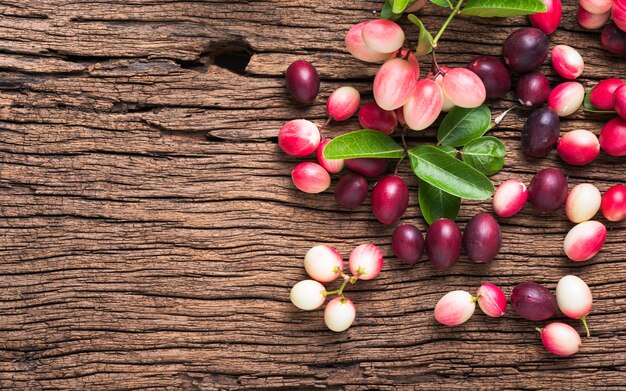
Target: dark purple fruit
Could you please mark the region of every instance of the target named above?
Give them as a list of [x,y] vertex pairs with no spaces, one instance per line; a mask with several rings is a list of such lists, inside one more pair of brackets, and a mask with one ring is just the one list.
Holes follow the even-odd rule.
[[361,174],[367,177],[376,177],[381,175],[386,172],[389,161],[388,159],[366,158],[358,158],[354,159],[348,159],[345,161],[347,166],[353,171],[357,173]]
[[617,27],[614,23],[610,23],[604,27],[601,36],[601,42],[603,47],[608,51],[615,54],[620,55],[626,55],[626,33]]
[[462,232],[453,220],[443,218],[435,221],[428,229],[425,242],[427,255],[435,268],[439,270],[444,270],[453,266],[459,258],[462,245]]
[[516,95],[520,103],[525,106],[537,106],[546,102],[547,102],[550,92],[550,87],[549,82],[546,76],[540,72],[531,72],[526,74],[525,74],[519,79],[516,91]]
[[395,255],[405,264],[414,264],[418,262],[423,255],[424,249],[424,238],[421,231],[413,225],[409,224],[402,224],[395,229],[392,236],[392,249]]
[[504,42],[502,52],[506,65],[515,72],[524,73],[537,69],[547,58],[549,51],[549,43],[548,38],[545,33],[536,28],[528,27],[524,27],[516,30],[510,34]]
[[544,157],[548,155],[551,150],[555,148],[558,141],[560,130],[560,122],[559,117],[555,112],[548,108],[541,108],[532,113],[526,121],[521,133],[522,149],[525,155],[531,157]]
[[519,316],[532,321],[536,321],[545,320],[551,317],[555,314],[557,307],[557,303],[553,294],[546,287],[534,282],[524,282],[516,286],[513,290],[510,299],[512,306]]
[[511,87],[511,79],[509,71],[500,60],[492,56],[479,56],[472,60],[468,65],[468,69],[478,75],[481,80],[482,80],[486,90],[486,96],[489,98],[500,98],[504,97]]
[[472,218],[468,223],[463,234],[463,243],[465,251],[471,261],[481,263],[488,262],[494,259],[500,250],[501,244],[501,232],[499,224],[495,218],[490,213],[480,213]]
[[288,91],[295,100],[301,103],[308,104],[314,101],[320,89],[320,79],[315,67],[308,62],[303,60],[297,60],[288,67],[286,73],[286,83]]
[[348,173],[340,178],[335,187],[334,193],[337,203],[345,208],[352,209],[357,207],[363,203],[367,196],[368,188],[368,183],[364,176],[354,173]]
[[533,178],[528,189],[529,195],[528,199],[535,209],[541,212],[554,212],[564,205],[568,194],[567,181],[563,174],[558,169],[548,168],[539,171]]
[[374,186],[372,192],[372,197],[371,201],[372,211],[375,217],[381,222],[385,224],[393,224],[397,222],[404,213],[408,205],[409,199],[409,191],[407,186],[403,179],[395,175],[391,175],[381,178]]

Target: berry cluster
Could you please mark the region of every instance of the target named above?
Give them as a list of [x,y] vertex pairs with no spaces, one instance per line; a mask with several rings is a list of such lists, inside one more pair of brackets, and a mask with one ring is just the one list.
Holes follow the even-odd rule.
[[[524,282],[515,286],[510,297],[511,306],[520,317],[533,321],[544,321],[554,316],[558,307],[565,316],[582,321],[589,338],[590,334],[586,319],[592,308],[592,294],[586,283],[578,277],[573,275],[567,275],[560,279],[556,288],[556,298],[549,289],[540,284],[533,282]],[[479,287],[475,297],[465,291],[460,290],[449,292],[440,299],[436,305],[434,311],[435,318],[438,322],[447,326],[457,326],[469,320],[475,311],[476,301],[484,313],[490,317],[501,317],[507,310],[507,297],[499,287],[490,283],[485,283]],[[559,322],[549,323],[544,329],[536,328],[540,333],[543,344],[552,353],[563,356],[575,354],[581,346],[581,339],[577,331],[569,325]]]
[[[304,266],[307,273],[312,279],[300,281],[291,288],[290,299],[294,305],[303,310],[314,310],[322,306],[328,296],[337,296],[329,301],[324,311],[324,321],[329,329],[336,332],[343,332],[351,326],[356,316],[356,308],[351,300],[344,296],[344,289],[348,283],[353,285],[359,280],[370,280],[374,278],[380,273],[384,262],[382,251],[373,244],[362,244],[353,249],[349,257],[348,266],[352,275],[343,274],[344,262],[338,251],[329,246],[323,245],[315,246],[308,251],[304,259]],[[343,281],[339,289],[328,292],[322,284],[334,281],[341,277]]]

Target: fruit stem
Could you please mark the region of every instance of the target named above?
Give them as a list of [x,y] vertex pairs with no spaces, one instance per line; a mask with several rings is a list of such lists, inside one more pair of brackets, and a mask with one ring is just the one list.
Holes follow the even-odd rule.
[[434,37],[432,45],[434,49],[435,47],[436,49],[438,41],[449,24],[454,17],[459,11],[462,4],[464,0],[459,0],[459,1],[440,29],[436,36]]
[[587,317],[585,316],[584,315],[581,319],[585,328],[587,335],[587,337],[590,337],[590,332],[587,321]]
[[329,125],[332,120],[332,119],[330,116],[328,119],[320,129],[324,129],[325,127]]
[[337,295],[342,295],[345,287],[350,280],[349,278],[345,278],[343,282],[339,289],[338,288]]
[[536,327],[535,330],[540,333],[542,333],[543,329],[544,328],[540,328]]

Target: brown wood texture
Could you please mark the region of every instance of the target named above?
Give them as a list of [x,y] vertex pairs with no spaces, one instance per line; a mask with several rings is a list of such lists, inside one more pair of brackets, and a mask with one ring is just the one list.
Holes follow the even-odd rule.
[[[526,208],[518,217],[501,220],[504,242],[499,258],[487,265],[473,264],[464,257],[449,271],[436,273],[426,260],[413,267],[400,266],[390,250],[391,227],[382,226],[370,215],[369,202],[351,213],[336,206],[331,190],[314,197],[295,191],[289,176],[297,160],[283,154],[276,145],[277,129],[287,120],[305,117],[321,125],[325,120],[325,99],[334,88],[348,84],[359,88],[367,101],[371,99],[371,80],[378,66],[357,61],[346,53],[342,39],[351,25],[373,17],[383,1],[329,1],[2,0],[0,8],[0,389],[17,389],[332,389],[624,389],[626,385],[626,224],[610,222],[606,245],[597,257],[581,264],[568,261],[562,251],[563,238],[572,225],[562,212],[541,216]],[[585,338],[579,355],[559,359],[545,351],[534,328],[548,322],[527,322],[510,311],[494,320],[477,311],[469,322],[453,329],[437,325],[431,313],[443,293],[455,289],[474,290],[484,281],[500,284],[508,295],[516,283],[533,279],[553,289],[561,276],[574,273],[587,281],[594,295],[590,338]],[[309,247],[328,243],[347,256],[352,247],[369,241],[381,246],[387,261],[379,278],[347,288],[359,311],[354,327],[338,335],[326,329],[320,311],[302,312],[289,303],[289,287],[306,276],[301,262]],[[519,133],[529,110],[516,109],[491,133],[502,138],[509,149],[504,170],[492,178],[495,184],[514,176],[528,182],[541,167],[562,167],[572,185],[591,181],[603,191],[626,177],[624,159],[603,155],[586,168],[565,167],[554,153],[547,159],[526,160],[520,152]],[[439,47],[440,63],[460,67],[479,54],[499,55],[503,39],[516,27],[527,25],[525,18],[483,20],[460,17],[453,21]],[[575,23],[576,1],[564,0],[564,19],[550,44],[568,43],[581,51],[587,64],[581,81],[588,88],[602,78],[626,76],[626,61],[601,50],[598,32],[584,31]],[[322,77],[322,92],[311,107],[295,106],[284,89],[283,73],[290,61],[301,58],[314,62]],[[594,117],[580,111],[562,121],[562,132],[583,127],[598,134],[607,117]],[[410,206],[403,220],[427,229],[417,206],[417,180],[405,167],[400,171],[411,186]],[[462,227],[478,211],[491,211],[490,202],[463,202],[459,220]],[[422,18],[433,31],[443,23],[448,12],[428,4]],[[248,66],[233,73],[224,63],[243,52],[252,55]],[[330,137],[359,127],[354,118],[324,130]],[[494,115],[515,104],[512,92],[505,99],[489,103]],[[433,142],[433,129],[410,135],[409,143]],[[542,68],[554,84],[559,81],[547,62]],[[408,37],[416,39],[416,28],[405,24]],[[580,323],[558,317],[582,331]]]

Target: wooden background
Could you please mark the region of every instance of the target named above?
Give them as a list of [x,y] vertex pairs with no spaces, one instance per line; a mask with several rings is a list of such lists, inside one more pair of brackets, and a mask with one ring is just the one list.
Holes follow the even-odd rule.
[[[390,251],[392,227],[383,226],[372,217],[368,202],[354,213],[336,206],[331,190],[313,197],[294,190],[289,174],[297,160],[282,153],[275,142],[279,127],[288,120],[305,117],[321,125],[325,120],[325,98],[342,84],[356,86],[367,100],[371,99],[371,80],[378,66],[359,62],[346,53],[342,39],[351,25],[373,17],[383,1],[329,1],[1,0],[0,15],[0,389],[307,389],[312,388],[347,389],[624,389],[626,385],[626,223],[610,223],[605,249],[591,261],[575,264],[564,257],[561,242],[571,226],[563,212],[541,216],[527,208],[515,218],[501,220],[504,242],[499,258],[487,265],[475,265],[464,258],[451,270],[437,273],[426,260],[413,267],[401,266]],[[483,281],[500,284],[508,295],[518,282],[533,280],[554,288],[559,278],[572,272],[588,282],[596,300],[589,320],[592,333],[575,357],[558,358],[545,351],[534,328],[547,323],[522,320],[510,310],[502,319],[491,319],[478,312],[465,325],[451,329],[436,325],[431,312],[443,293],[455,289],[474,291]],[[289,287],[306,276],[301,263],[307,250],[317,244],[331,244],[346,256],[354,246],[370,241],[382,247],[387,260],[380,278],[348,288],[359,312],[354,327],[340,335],[326,330],[320,310],[306,313],[290,305]],[[515,176],[528,183],[538,168],[562,167],[573,184],[592,181],[602,191],[626,177],[625,159],[603,156],[586,168],[565,167],[553,153],[549,158],[526,160],[520,153],[519,132],[530,111],[517,108],[492,134],[505,140],[508,152],[504,171],[492,178],[496,184]],[[477,54],[499,55],[502,41],[516,27],[527,25],[525,18],[484,20],[456,18],[442,40],[439,55],[442,65],[463,66]],[[566,0],[561,28],[550,37],[552,44],[568,43],[582,52],[587,66],[581,81],[589,88],[602,78],[626,76],[626,61],[601,50],[598,32],[582,31],[575,21],[576,1]],[[322,91],[313,106],[295,106],[284,89],[283,72],[291,61],[301,58],[313,62],[322,76]],[[579,112],[562,122],[562,132],[583,127],[598,133],[606,119]],[[402,220],[427,229],[417,206],[417,182],[406,166],[400,171],[411,186],[410,208]],[[462,227],[477,212],[491,210],[490,202],[463,202],[459,220]],[[436,31],[448,13],[429,4],[423,12],[425,24]],[[359,128],[356,119],[329,127],[325,134],[331,136]],[[512,92],[505,100],[490,102],[494,115],[515,104]],[[433,130],[411,134],[410,143],[433,142]],[[416,27],[405,25],[408,37],[416,39]],[[541,69],[559,83],[547,62]],[[565,320],[581,331],[579,322]]]

